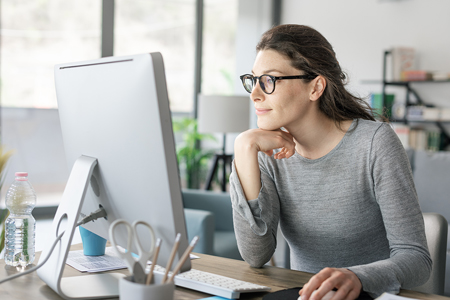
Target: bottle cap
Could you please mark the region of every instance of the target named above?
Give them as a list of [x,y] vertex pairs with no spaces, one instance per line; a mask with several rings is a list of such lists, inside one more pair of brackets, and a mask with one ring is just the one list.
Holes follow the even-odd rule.
[[28,180],[27,176],[28,178],[28,172],[16,172],[15,175],[17,177],[22,177],[16,180],[22,181],[26,181]]

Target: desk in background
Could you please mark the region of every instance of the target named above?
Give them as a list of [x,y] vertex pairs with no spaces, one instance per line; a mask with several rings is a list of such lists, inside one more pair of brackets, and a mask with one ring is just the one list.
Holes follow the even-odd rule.
[[[246,262],[242,261],[195,253],[201,258],[192,260],[192,267],[200,270],[218,274],[271,287],[272,292],[289,288],[297,287],[301,286],[308,281],[312,274],[291,270],[276,267],[266,266],[259,269],[250,267]],[[6,300],[31,299],[35,300],[48,299],[62,299],[37,276],[35,272],[1,284],[0,285],[0,300]],[[177,287],[175,293],[175,300],[191,300],[205,298],[211,295],[187,289]],[[417,299],[432,300],[450,300],[450,298],[437,295],[425,294],[417,292],[402,290],[400,295]],[[4,260],[0,260],[0,280],[17,272],[16,268],[6,266]],[[70,266],[66,265],[64,273],[64,277],[77,276],[90,276],[86,273],[81,273]],[[241,299],[261,299],[267,293],[253,293],[241,295]],[[82,249],[82,244],[71,246],[71,250],[78,250]],[[128,274],[127,269],[110,271]],[[37,253],[35,262],[39,262],[40,253]]]

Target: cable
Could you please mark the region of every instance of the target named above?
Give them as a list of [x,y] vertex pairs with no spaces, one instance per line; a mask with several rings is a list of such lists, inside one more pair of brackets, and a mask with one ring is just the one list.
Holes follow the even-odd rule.
[[[50,257],[54,249],[57,244],[61,239],[64,234],[64,232],[62,232],[55,240],[52,246],[51,247],[49,252],[45,259],[39,264],[38,265],[23,272],[16,274],[10,276],[2,280],[0,280],[0,284],[4,283],[5,282],[19,277],[30,273],[35,271],[44,265]],[[76,225],[76,227],[83,224],[90,222],[102,217],[106,217],[106,212],[104,208],[100,206],[100,208],[84,218],[79,222]]]
[[105,209],[102,207],[100,207],[100,208],[89,215],[85,217],[79,222],[78,222],[76,226],[79,226],[84,224],[98,219],[104,217],[102,218],[106,218],[107,214]]

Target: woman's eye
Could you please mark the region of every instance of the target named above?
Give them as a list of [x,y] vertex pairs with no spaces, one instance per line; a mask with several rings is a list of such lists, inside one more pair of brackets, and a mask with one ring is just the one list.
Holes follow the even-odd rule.
[[271,77],[267,77],[265,81],[266,81],[267,84],[273,84],[273,79]]

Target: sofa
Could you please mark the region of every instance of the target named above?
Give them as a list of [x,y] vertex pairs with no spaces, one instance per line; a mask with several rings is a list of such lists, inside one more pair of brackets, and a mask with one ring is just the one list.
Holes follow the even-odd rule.
[[234,231],[233,222],[231,200],[229,193],[225,192],[218,192],[202,190],[187,189],[183,189],[182,192],[187,228],[188,239],[191,240],[196,234],[200,237],[199,241],[193,251],[199,253],[209,254],[222,257],[243,260],[240,256]]

